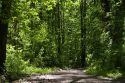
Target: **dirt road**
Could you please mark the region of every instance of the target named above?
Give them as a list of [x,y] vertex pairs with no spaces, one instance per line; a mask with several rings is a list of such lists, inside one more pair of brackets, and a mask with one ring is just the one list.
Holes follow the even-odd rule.
[[32,75],[29,77],[22,79],[21,79],[17,81],[11,82],[14,83],[125,83],[125,82],[124,78],[123,80],[113,80],[110,78],[103,78],[99,76],[86,75],[83,71],[84,70],[76,69],[72,69],[68,70],[61,70],[55,73],[46,75],[36,74]]

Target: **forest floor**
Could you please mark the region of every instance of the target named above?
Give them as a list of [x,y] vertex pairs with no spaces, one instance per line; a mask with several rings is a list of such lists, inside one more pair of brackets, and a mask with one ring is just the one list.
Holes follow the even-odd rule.
[[88,75],[84,73],[82,69],[75,69],[61,70],[60,68],[60,70],[54,73],[50,74],[44,74],[46,75],[40,74],[34,74],[28,77],[26,77],[22,79],[12,82],[13,83],[125,83],[125,79],[120,79],[114,80],[110,78],[107,78],[99,76]]

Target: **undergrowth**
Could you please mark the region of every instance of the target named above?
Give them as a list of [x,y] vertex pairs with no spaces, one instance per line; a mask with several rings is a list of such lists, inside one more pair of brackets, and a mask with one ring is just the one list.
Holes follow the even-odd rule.
[[125,77],[124,72],[122,70],[116,69],[109,70],[101,68],[102,67],[92,66],[94,67],[89,67],[84,71],[88,74],[89,74],[93,75],[106,77],[114,79],[116,79],[120,78]]
[[45,68],[47,67],[39,68],[37,67],[32,65],[32,63],[31,65],[27,59],[27,61],[23,60],[22,56],[23,54],[22,50],[15,50],[13,46],[11,45],[7,45],[7,50],[8,48],[7,52],[6,63],[5,64],[6,70],[6,74],[8,79],[13,79],[11,80],[16,79],[17,79],[21,77],[36,73],[42,74],[46,74],[51,73],[57,70],[57,68]]

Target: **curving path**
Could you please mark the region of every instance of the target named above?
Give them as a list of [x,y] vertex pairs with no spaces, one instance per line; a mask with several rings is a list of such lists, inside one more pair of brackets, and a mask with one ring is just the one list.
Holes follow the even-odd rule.
[[71,69],[69,70],[61,70],[53,74],[44,75],[38,74],[30,75],[32,76],[22,79],[21,79],[17,81],[11,82],[14,83],[125,83],[125,80],[113,80],[110,78],[103,78],[98,76],[86,75],[82,70],[78,69]]

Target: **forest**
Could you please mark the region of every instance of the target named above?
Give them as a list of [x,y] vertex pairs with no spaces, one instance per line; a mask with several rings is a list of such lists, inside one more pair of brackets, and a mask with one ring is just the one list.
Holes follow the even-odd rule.
[[[125,0],[0,0],[0,79],[2,79],[1,83],[8,83],[12,83],[7,81],[3,82],[3,78],[10,81],[21,78],[20,77],[36,73],[45,74],[60,70],[61,69],[76,69],[80,68],[88,74],[95,75],[100,75],[105,77],[109,77],[115,79],[122,77],[125,77],[125,30]],[[26,83],[24,82],[18,82],[21,83]],[[73,83],[78,83],[76,82],[70,82]],[[51,83],[56,83],[55,81]],[[42,83],[44,82],[37,82]],[[34,82],[32,83],[38,83]],[[59,83],[61,82],[56,82]]]

